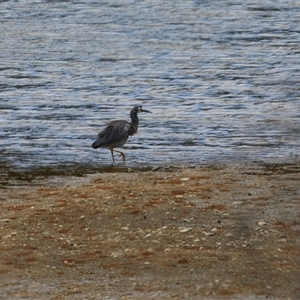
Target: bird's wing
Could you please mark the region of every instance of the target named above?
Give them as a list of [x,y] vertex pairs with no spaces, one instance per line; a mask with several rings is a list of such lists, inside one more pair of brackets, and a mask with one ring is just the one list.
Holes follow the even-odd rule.
[[120,144],[125,143],[129,135],[130,127],[130,125],[127,121],[123,120],[117,120],[109,123],[105,129],[98,134],[98,138],[96,142],[95,143],[97,142],[97,147],[114,144]]

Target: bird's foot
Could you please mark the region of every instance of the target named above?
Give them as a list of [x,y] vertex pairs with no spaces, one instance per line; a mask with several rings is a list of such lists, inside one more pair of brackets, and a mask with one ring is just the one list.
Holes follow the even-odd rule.
[[118,152],[120,155],[120,157],[122,157],[124,164],[126,160],[125,159],[125,154],[124,153],[120,151],[114,150],[114,152]]
[[125,157],[124,153],[120,153],[120,158],[121,156],[124,163],[125,161]]

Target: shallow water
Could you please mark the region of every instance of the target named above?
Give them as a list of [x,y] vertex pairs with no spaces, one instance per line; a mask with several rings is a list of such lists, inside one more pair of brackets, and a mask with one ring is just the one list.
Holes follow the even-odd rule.
[[65,165],[95,167],[108,166],[111,162],[110,151],[105,149],[92,150],[91,145],[100,129],[111,119],[129,119],[129,112],[133,105],[140,104],[154,113],[140,115],[140,126],[138,134],[129,139],[124,150],[127,160],[126,166],[154,166],[163,164],[178,165],[191,165],[214,162],[221,163],[233,161],[273,161],[288,162],[299,161],[300,139],[300,4],[296,1],[151,1],[114,1],[105,2],[89,1],[1,1],[0,112],[1,140],[0,161],[13,168],[52,167]]

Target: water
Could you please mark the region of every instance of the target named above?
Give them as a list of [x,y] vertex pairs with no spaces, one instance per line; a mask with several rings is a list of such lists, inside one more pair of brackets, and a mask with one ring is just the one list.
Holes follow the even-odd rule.
[[130,139],[124,149],[127,159],[127,166],[154,166],[163,164],[178,165],[182,164],[193,165],[211,162],[221,163],[233,161],[298,161],[300,146],[300,1],[228,1],[165,1],[161,0],[129,1],[1,1],[0,44],[0,136],[1,140],[0,161],[15,168],[52,167],[67,165],[98,167],[110,165],[111,161],[110,151],[105,149],[92,150],[91,145],[100,129],[111,119],[129,119],[129,112],[133,105],[140,104],[154,113],[140,115],[140,132]]

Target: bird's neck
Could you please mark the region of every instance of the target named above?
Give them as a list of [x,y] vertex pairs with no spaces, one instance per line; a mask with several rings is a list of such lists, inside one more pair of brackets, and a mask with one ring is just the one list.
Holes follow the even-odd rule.
[[136,128],[138,126],[139,122],[139,120],[136,112],[131,112],[130,116],[131,118],[131,123],[135,125],[136,125]]
[[130,115],[131,119],[131,126],[130,135],[131,135],[135,134],[138,130],[139,120],[137,114],[138,113],[133,113],[133,111]]

